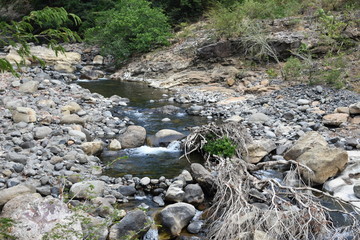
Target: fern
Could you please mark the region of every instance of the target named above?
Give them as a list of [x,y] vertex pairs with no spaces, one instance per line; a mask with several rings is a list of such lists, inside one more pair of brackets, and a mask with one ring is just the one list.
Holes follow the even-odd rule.
[[[32,42],[39,43],[40,39],[47,42],[48,46],[55,51],[56,55],[60,52],[64,52],[64,49],[57,43],[62,42],[72,42],[81,41],[79,35],[68,28],[67,26],[72,25],[76,26],[81,24],[81,19],[74,14],[69,13],[63,8],[55,8],[45,7],[44,9],[32,12],[27,16],[23,17],[21,21],[17,22],[13,21],[9,23],[4,22],[0,22],[0,46],[5,46],[10,45],[16,48],[18,53],[21,57],[22,61],[16,64],[18,67],[25,63],[25,58],[30,58],[40,60],[40,65],[45,63],[35,56],[31,55],[28,43]],[[12,65],[6,59],[0,59],[0,72],[10,72],[17,75]]]

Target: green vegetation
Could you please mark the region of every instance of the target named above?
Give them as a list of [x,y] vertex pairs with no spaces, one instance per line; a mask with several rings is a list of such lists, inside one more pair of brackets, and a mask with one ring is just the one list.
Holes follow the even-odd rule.
[[14,223],[15,222],[11,219],[7,218],[0,218],[0,240],[9,240],[16,239],[15,237],[11,235],[11,230],[10,230]]
[[[17,65],[23,64],[25,57],[30,57],[41,62],[42,61],[35,56],[31,55],[29,45],[30,42],[41,43],[46,43],[56,52],[64,50],[57,42],[64,42],[79,41],[80,39],[77,33],[70,30],[66,25],[71,24],[78,25],[82,22],[79,17],[71,13],[69,13],[63,8],[51,8],[47,7],[42,10],[32,12],[27,16],[23,17],[21,21],[17,22],[13,21],[10,23],[0,22],[0,47],[10,45],[16,48],[18,53],[24,60]],[[0,72],[9,71],[15,74],[15,71],[7,60],[3,59],[0,59]]]
[[116,57],[118,63],[126,59],[135,53],[141,53],[149,51],[156,47],[168,44],[168,38],[170,35],[170,26],[167,21],[167,17],[163,14],[161,10],[150,6],[150,3],[145,0],[121,0],[116,4],[115,8],[110,10],[99,13],[96,19],[96,27],[86,30],[86,38],[88,42],[100,45],[104,55],[111,54]]
[[228,138],[226,137],[215,139],[211,136],[207,141],[203,148],[204,151],[212,155],[215,155],[223,157],[231,157],[235,155],[237,146]]

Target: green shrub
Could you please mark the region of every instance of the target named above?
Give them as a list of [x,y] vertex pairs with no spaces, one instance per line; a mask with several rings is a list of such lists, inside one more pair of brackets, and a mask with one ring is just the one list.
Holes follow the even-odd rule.
[[225,157],[231,157],[235,155],[236,151],[236,146],[230,139],[226,137],[221,137],[223,138],[215,139],[211,138],[207,140],[207,142],[204,146],[204,151],[212,155],[215,155]]
[[168,24],[167,17],[162,13],[160,9],[150,7],[150,3],[145,0],[121,0],[116,4],[115,8],[110,10],[99,13],[96,19],[96,27],[87,30],[85,34],[86,40],[91,43],[98,44],[101,46],[102,51],[104,55],[111,54],[116,58],[118,63],[126,59],[135,53],[140,53],[149,51],[154,48],[159,46],[168,44],[168,38],[170,35],[170,25]]
[[232,6],[223,4],[219,4],[210,11],[208,15],[212,26],[218,33],[219,36],[231,37],[235,37],[240,36],[246,29],[248,19],[272,19],[279,18],[296,14],[301,10],[301,6],[298,1],[292,0],[285,1],[281,0],[247,0],[235,2]]
[[296,80],[301,76],[305,66],[298,58],[294,57],[289,57],[283,67],[283,73],[286,80]]

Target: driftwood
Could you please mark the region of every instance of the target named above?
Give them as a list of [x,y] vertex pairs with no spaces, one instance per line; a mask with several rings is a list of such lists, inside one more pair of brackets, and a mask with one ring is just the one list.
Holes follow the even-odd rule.
[[[205,153],[207,166],[216,172],[215,176],[216,192],[209,210],[208,225],[208,239],[224,240],[255,239],[283,240],[334,239],[360,239],[360,210],[356,208],[350,203],[335,197],[318,189],[307,186],[301,179],[299,168],[308,168],[295,162],[286,160],[262,162],[255,165],[244,161],[247,153],[245,145],[251,141],[245,129],[239,124],[232,123],[223,125],[210,124],[193,130],[193,133],[189,135],[185,144],[187,154],[196,151],[201,151],[206,142],[206,136],[210,133],[221,137],[226,136],[239,146],[235,157],[225,159],[218,156],[211,156]],[[287,174],[282,181],[270,178],[260,178],[256,172],[280,166],[288,166]],[[346,224],[337,225],[336,215],[346,219]],[[324,202],[331,203],[331,207]]]

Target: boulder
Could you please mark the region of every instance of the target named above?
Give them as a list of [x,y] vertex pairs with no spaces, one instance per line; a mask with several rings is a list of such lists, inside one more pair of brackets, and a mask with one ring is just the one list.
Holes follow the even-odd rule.
[[37,118],[36,116],[36,112],[31,108],[23,107],[17,107],[12,113],[12,117],[14,122],[16,123],[21,122],[25,122],[27,123],[32,122],[36,122]]
[[121,221],[113,225],[110,229],[109,237],[108,240],[129,239],[134,239],[138,238],[139,239],[147,232],[150,227],[149,220],[145,213],[141,210],[136,210],[129,212]]
[[199,204],[203,202],[204,200],[204,194],[201,187],[200,188],[199,184],[188,184],[185,188],[185,190],[184,201],[191,204]]
[[11,233],[17,240],[41,240],[46,236],[50,239],[55,239],[55,236],[61,235],[62,239],[69,239],[73,240],[78,239],[82,232],[80,221],[74,216],[65,203],[58,199],[50,197],[42,198],[40,194],[36,193],[31,194],[27,194],[15,197],[6,203],[1,213],[0,217],[5,218],[11,218],[15,223],[11,229]]
[[191,169],[192,175],[196,182],[202,187],[203,191],[205,191],[206,194],[211,195],[214,193],[215,187],[214,179],[210,172],[204,168],[201,164],[197,163],[193,163],[190,167]]
[[152,137],[154,138],[148,138],[150,147],[151,146],[161,146],[165,147],[169,145],[170,143],[174,141],[179,140],[185,137],[185,135],[177,131],[169,129],[163,129],[159,131]]
[[88,155],[92,155],[97,154],[103,150],[103,143],[100,141],[96,141],[92,142],[86,142],[81,144],[81,147],[85,154],[86,153]]
[[83,199],[88,199],[101,196],[104,192],[105,184],[103,181],[97,180],[93,180],[95,181],[85,181],[76,183],[72,185],[70,189],[70,193],[73,197]]
[[38,90],[39,82],[37,81],[29,81],[27,82],[23,83],[25,84],[20,85],[19,90],[20,92],[27,93],[33,93]]
[[269,139],[263,139],[261,140],[257,140],[252,143],[248,145],[248,155],[246,159],[247,162],[252,163],[258,163],[264,157],[272,151],[276,149],[276,143]]
[[346,151],[338,148],[330,148],[327,146],[323,146],[319,145],[312,148],[300,155],[296,160],[298,162],[305,165],[310,168],[314,172],[309,172],[307,169],[301,168],[301,173],[305,180],[310,181],[313,185],[322,184],[328,179],[336,175],[342,171],[345,167],[348,161],[348,155]]
[[81,74],[80,78],[83,79],[95,80],[99,78],[101,78],[105,76],[104,72],[100,70],[95,70],[94,71],[93,66],[86,66],[81,69]]
[[35,188],[27,185],[20,184],[20,185],[13,186],[13,187],[1,190],[0,191],[0,208],[10,200],[18,196],[25,194],[34,193],[36,192]]
[[160,211],[159,216],[162,226],[168,228],[173,236],[179,236],[180,233],[182,229],[188,225],[193,217],[194,217],[196,212],[195,207],[189,204],[185,203],[177,203],[169,205],[162,210]]
[[34,138],[37,139],[42,139],[46,137],[50,136],[51,132],[52,134],[52,129],[50,127],[44,126],[42,127],[38,127],[34,128],[33,133],[34,131]]
[[122,195],[127,196],[131,196],[135,195],[136,191],[135,187],[131,186],[120,186],[118,190]]
[[288,160],[295,160],[302,154],[315,146],[327,146],[327,143],[323,136],[318,133],[314,131],[311,131],[306,133],[296,141],[296,143],[285,153],[284,158]]
[[347,122],[349,117],[349,115],[345,113],[334,113],[332,114],[328,114],[323,117],[323,124],[327,126],[339,127],[342,124]]
[[185,193],[183,190],[183,188],[185,184],[182,180],[175,180],[169,187],[165,195],[165,199],[166,201],[175,202],[182,202],[185,195]]
[[69,133],[69,135],[73,137],[78,138],[82,141],[86,140],[86,134],[81,131],[77,130],[70,130]]
[[122,135],[120,135],[118,140],[120,141],[122,148],[133,148],[142,146],[144,144],[146,137],[146,132],[145,128],[141,127],[142,126],[137,126],[133,125],[135,126],[129,126],[126,130]]

